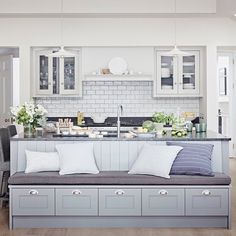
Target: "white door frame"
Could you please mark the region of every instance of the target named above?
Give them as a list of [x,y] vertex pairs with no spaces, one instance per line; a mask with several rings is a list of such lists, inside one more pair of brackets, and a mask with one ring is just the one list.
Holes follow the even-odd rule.
[[0,91],[2,99],[0,98],[1,99],[0,104],[0,126],[6,127],[7,125],[11,124],[10,108],[13,104],[13,56],[11,55],[1,55],[0,58]]
[[[234,62],[235,60],[236,62],[236,52],[232,51],[219,51],[218,53],[218,57],[221,56],[228,56],[230,60],[229,79],[227,85],[228,97],[229,101],[228,105],[229,109],[228,115],[229,123],[228,121],[229,129],[229,135],[232,139],[230,143],[230,156],[235,157],[236,157],[236,108],[235,110],[236,104],[236,96],[235,92],[236,78],[235,79],[236,73],[236,66]],[[219,82],[217,77],[218,89],[218,94],[219,92]]]

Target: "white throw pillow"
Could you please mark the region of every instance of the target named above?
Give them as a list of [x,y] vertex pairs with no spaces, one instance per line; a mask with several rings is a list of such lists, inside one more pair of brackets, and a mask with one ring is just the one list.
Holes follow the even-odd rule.
[[25,150],[26,158],[26,166],[25,173],[39,172],[44,171],[59,171],[59,157],[57,152],[40,152]]
[[77,143],[73,144],[64,144],[56,145],[56,150],[58,151],[60,163],[60,170],[59,174],[61,175],[79,173],[77,174],[88,173],[95,174],[99,173],[99,171],[96,165],[95,158],[94,159],[93,144],[91,143]]
[[179,146],[168,146],[158,145],[144,144],[144,145],[137,159],[136,160],[128,173],[131,174],[145,174],[158,176],[166,178],[170,178],[169,174],[173,163],[176,157],[180,150],[184,149],[183,148]]

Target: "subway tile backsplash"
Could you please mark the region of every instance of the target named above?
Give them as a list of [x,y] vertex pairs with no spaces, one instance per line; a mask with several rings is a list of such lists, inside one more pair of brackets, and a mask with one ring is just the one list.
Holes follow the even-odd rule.
[[179,107],[180,112],[193,112],[199,115],[199,98],[153,98],[153,83],[148,81],[95,81],[85,81],[83,84],[83,98],[69,97],[43,97],[35,98],[36,103],[42,104],[48,111],[48,116],[53,117],[59,117],[63,116],[68,117],[73,117],[77,115],[77,111],[84,112],[84,116],[90,116],[96,118],[103,118],[116,116],[117,108],[117,104],[122,104],[124,109],[123,116],[151,116],[156,111],[164,111],[168,113],[176,113]]

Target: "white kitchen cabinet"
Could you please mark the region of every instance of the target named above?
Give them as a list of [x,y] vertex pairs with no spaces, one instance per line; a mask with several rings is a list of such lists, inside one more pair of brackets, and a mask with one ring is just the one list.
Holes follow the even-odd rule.
[[34,89],[33,96],[41,96],[48,95],[46,96],[55,95],[74,95],[81,96],[82,85],[81,74],[81,66],[80,52],[79,50],[73,51],[76,55],[72,57],[61,57],[63,58],[50,57],[46,56],[52,52],[52,50],[35,50],[34,53]]
[[154,88],[154,96],[156,97],[174,96],[178,97],[179,96],[193,96],[200,97],[200,64],[199,62],[200,58],[200,54],[199,50],[187,51],[190,55],[186,56],[170,56],[165,54],[166,51],[155,50],[156,62],[156,70]]

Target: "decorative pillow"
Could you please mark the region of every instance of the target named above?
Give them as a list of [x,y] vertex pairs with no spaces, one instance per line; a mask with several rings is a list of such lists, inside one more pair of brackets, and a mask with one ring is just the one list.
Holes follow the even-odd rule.
[[93,151],[93,144],[91,143],[77,143],[73,144],[64,144],[56,145],[56,150],[58,151],[60,163],[60,170],[59,175],[71,174],[78,173],[76,174],[88,173],[95,174],[99,173],[99,171],[96,165],[96,164]]
[[167,145],[173,146],[171,145],[177,145],[183,147],[182,151],[178,153],[177,157],[174,162],[170,172],[170,174],[181,175],[196,175],[213,176],[212,172],[211,163],[211,158],[214,145],[210,144],[194,144],[190,143],[174,142],[167,142]]
[[44,171],[59,171],[59,157],[57,152],[37,152],[33,151],[25,150],[26,158],[26,166],[25,173],[39,172]]
[[136,160],[128,173],[131,174],[145,174],[158,176],[166,178],[170,178],[169,173],[172,165],[176,157],[180,150],[182,150],[182,147],[176,146],[169,146],[157,145],[145,144],[142,149],[137,159]]

